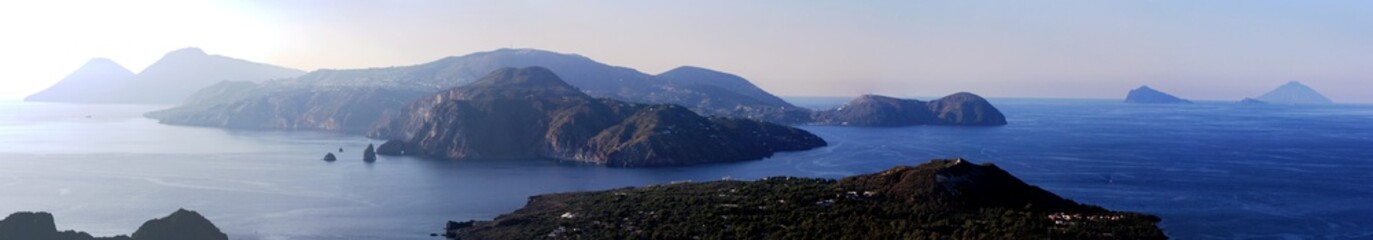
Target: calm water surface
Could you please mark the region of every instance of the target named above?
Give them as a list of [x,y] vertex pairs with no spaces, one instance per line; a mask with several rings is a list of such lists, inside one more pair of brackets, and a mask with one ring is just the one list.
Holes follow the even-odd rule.
[[[99,235],[129,234],[144,221],[183,208],[201,211],[234,239],[415,239],[440,230],[445,220],[488,219],[523,206],[527,197],[541,193],[594,190],[686,180],[747,179],[781,175],[835,178],[881,170],[898,165],[915,165],[932,158],[964,157],[977,162],[994,162],[1024,180],[1080,202],[1159,215],[1169,236],[1185,239],[1373,238],[1373,153],[1373,106],[1290,107],[1205,103],[1190,105],[1131,105],[1104,100],[1009,100],[993,100],[1009,119],[1009,126],[988,128],[918,127],[884,129],[835,127],[803,127],[827,139],[833,146],[805,152],[786,153],[761,161],[674,168],[617,169],[540,160],[506,161],[446,161],[387,156],[372,165],[361,162],[361,148],[373,140],[354,136],[309,132],[255,132],[160,125],[139,115],[159,106],[59,104],[0,102],[0,212],[53,211],[60,229],[79,229]],[[337,163],[319,161],[324,153],[345,148]]]

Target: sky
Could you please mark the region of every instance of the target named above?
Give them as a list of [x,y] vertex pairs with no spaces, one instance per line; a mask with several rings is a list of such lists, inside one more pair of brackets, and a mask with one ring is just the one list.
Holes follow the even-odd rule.
[[991,97],[1122,98],[1128,90],[1144,84],[1189,99],[1235,100],[1256,96],[1289,81],[1301,81],[1339,102],[1373,103],[1373,1],[1189,1],[1109,1],[1105,0],[1005,1],[746,1],[722,0],[664,1],[425,1],[421,0],[251,1],[171,0],[91,1],[0,1],[0,99],[19,99],[54,83],[92,57],[107,57],[137,72],[175,48],[200,47],[208,53],[307,70],[415,65],[448,56],[505,48],[533,48],[583,55],[607,64],[630,67],[653,75],[686,64],[738,74],[778,96],[850,96],[873,93],[901,96],[938,96],[966,90]]

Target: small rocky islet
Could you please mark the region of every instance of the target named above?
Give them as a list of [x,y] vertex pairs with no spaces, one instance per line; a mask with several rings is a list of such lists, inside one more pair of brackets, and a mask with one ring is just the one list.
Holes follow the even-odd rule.
[[1148,86],[1143,86],[1129,91],[1125,99],[1125,103],[1152,104],[1189,104],[1193,102],[1175,96],[1152,88]]

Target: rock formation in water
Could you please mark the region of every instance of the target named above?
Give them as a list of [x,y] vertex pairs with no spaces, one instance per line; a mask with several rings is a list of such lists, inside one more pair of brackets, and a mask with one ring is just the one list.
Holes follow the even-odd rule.
[[364,149],[363,154],[363,160],[367,162],[372,162],[376,161],[377,157],[373,144],[370,144]]
[[110,89],[116,89],[128,84],[135,74],[122,66],[108,59],[102,58],[97,58],[90,60],[78,69],[48,88],[25,98],[24,101],[37,102],[62,102],[85,103],[102,103],[119,96],[115,93],[111,92]]
[[524,239],[547,238],[587,239],[711,239],[722,238],[794,239],[1166,239],[1157,225],[1158,217],[1139,213],[1111,211],[1100,207],[1080,204],[1025,183],[996,166],[988,164],[977,165],[961,159],[935,160],[913,167],[903,166],[876,173],[848,177],[841,180],[782,177],[774,177],[753,181],[722,181],[672,184],[591,192],[549,194],[531,197],[525,207],[489,221],[448,222],[444,236],[452,239]]
[[923,102],[911,99],[901,99],[877,95],[867,95],[861,96],[836,109],[815,112],[813,124],[829,125],[892,127],[920,125],[959,125],[982,126],[998,126],[1007,124],[1003,114],[986,100],[974,94],[964,92],[951,95],[929,102]]
[[550,70],[539,67],[498,69],[479,81],[422,98],[404,109],[389,113],[369,135],[377,138],[401,140],[394,149],[406,149],[405,154],[457,159],[476,158],[546,158],[572,160],[618,167],[662,166],[750,160],[768,157],[779,151],[805,150],[827,145],[822,139],[803,130],[751,120],[703,117],[686,108],[669,104],[634,104],[611,99],[597,99],[566,83]]
[[1126,97],[1125,102],[1130,103],[1161,104],[1191,103],[1190,101],[1183,99],[1174,96],[1151,88],[1147,86],[1143,86],[1130,91]]
[[56,228],[53,216],[45,212],[20,212],[12,214],[0,221],[0,240],[155,240],[183,240],[187,239],[204,240],[227,240],[227,236],[223,233],[212,223],[196,212],[181,209],[166,217],[147,221],[130,236],[122,235],[111,237],[94,237],[88,233],[69,230],[59,232]]
[[1331,100],[1309,87],[1297,81],[1291,81],[1275,89],[1256,98],[1258,100],[1269,103],[1278,104],[1333,104]]
[[553,70],[569,84],[592,96],[639,103],[676,104],[704,114],[765,119],[788,123],[805,122],[810,114],[806,110],[795,107],[733,75],[692,67],[683,68],[656,76],[645,74],[632,69],[603,64],[582,56],[529,49],[503,49],[445,58],[432,62],[413,66],[343,70],[319,70],[296,78],[265,82],[247,89],[205,90],[190,99],[199,100],[171,109],[147,114],[165,124],[220,127],[238,129],[317,130],[356,133],[366,132],[382,111],[400,109],[423,96],[472,83],[491,71],[501,68],[539,66]]
[[290,78],[302,75],[303,71],[208,54],[196,48],[187,48],[171,52],[136,75],[106,59],[94,59],[84,67],[51,87],[26,99],[32,101],[99,103],[174,104],[181,103],[197,91],[223,81],[246,81],[253,82],[284,78]]
[[324,161],[335,161],[337,160],[336,156],[332,153],[326,153],[326,154],[323,158]]

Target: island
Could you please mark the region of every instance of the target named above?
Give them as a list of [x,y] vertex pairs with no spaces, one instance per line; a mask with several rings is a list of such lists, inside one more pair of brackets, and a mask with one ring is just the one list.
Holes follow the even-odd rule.
[[1311,88],[1297,81],[1291,81],[1283,85],[1254,99],[1264,102],[1275,104],[1332,104],[1333,101]]
[[1179,98],[1170,94],[1145,86],[1140,87],[1132,90],[1130,90],[1124,102],[1131,103],[1154,104],[1189,104],[1193,102]]
[[[144,114],[164,124],[214,127],[248,130],[308,130],[363,134],[371,132],[386,112],[396,112],[421,98],[478,81],[488,73],[501,68],[543,67],[557,73],[563,81],[592,97],[641,104],[675,104],[703,116],[748,119],[788,125],[846,125],[827,114],[817,115],[817,111],[793,105],[758,87],[741,76],[696,66],[682,66],[653,76],[633,69],[605,64],[583,56],[533,49],[499,49],[440,59],[419,65],[364,69],[322,69],[298,77],[261,82],[235,81],[220,82],[195,92],[179,106]],[[949,100],[924,103],[934,115],[933,121],[913,124],[973,126],[1004,125],[1004,117],[980,97],[966,92],[945,97]],[[816,116],[830,116],[819,122]]]
[[771,177],[753,181],[726,180],[697,183],[679,183],[591,192],[558,193],[531,197],[525,207],[487,221],[449,221],[442,235],[450,239],[530,239],[553,238],[584,239],[1167,239],[1158,226],[1159,217],[1140,213],[1113,211],[1101,207],[1076,203],[1024,182],[992,164],[974,164],[964,159],[941,159],[914,166],[902,166],[876,173],[847,177],[839,180],[789,177]]
[[187,239],[206,240],[228,240],[227,235],[223,233],[211,222],[195,211],[180,209],[165,217],[150,220],[141,225],[132,235],[121,235],[109,237],[95,237],[87,233],[73,230],[58,231],[52,214],[44,212],[18,212],[10,215],[0,221],[0,239],[47,240],[183,240]]
[[961,92],[928,102],[911,99],[902,99],[878,95],[863,95],[838,108],[814,113],[812,124],[825,125],[895,127],[919,125],[953,125],[976,126],[999,126],[1008,124],[1003,114],[983,98],[971,93]]
[[752,160],[770,157],[776,152],[806,150],[828,145],[824,140],[806,131],[782,125],[747,119],[702,116],[685,107],[672,104],[641,104],[603,98],[594,98],[564,81],[551,70],[541,67],[499,68],[476,82],[421,98],[404,109],[385,113],[369,137],[389,140],[378,153],[413,155],[452,159],[549,159],[568,160],[617,167],[677,166],[707,163]]

